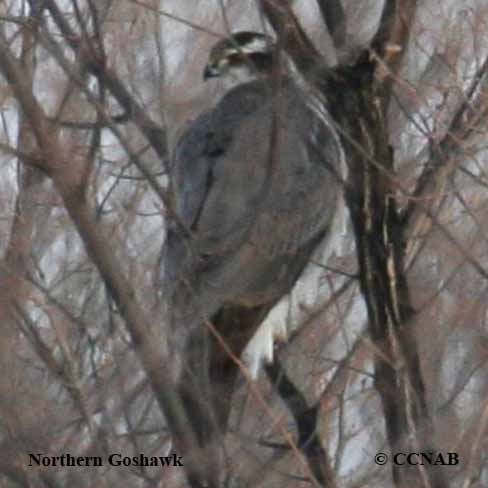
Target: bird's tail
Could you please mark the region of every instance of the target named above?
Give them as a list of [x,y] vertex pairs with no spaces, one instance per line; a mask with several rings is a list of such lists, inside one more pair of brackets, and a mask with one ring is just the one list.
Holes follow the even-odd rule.
[[189,421],[201,447],[213,445],[224,436],[227,429],[232,403],[232,397],[241,366],[240,357],[246,346],[275,303],[275,302],[255,307],[233,306],[222,308],[212,317],[211,323],[203,324],[191,333],[186,346],[183,359],[184,368],[180,384],[182,401]]

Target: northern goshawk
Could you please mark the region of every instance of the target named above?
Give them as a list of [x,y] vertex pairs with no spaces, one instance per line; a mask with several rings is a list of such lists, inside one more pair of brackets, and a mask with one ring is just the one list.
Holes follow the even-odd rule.
[[165,292],[170,308],[174,332],[184,343],[180,384],[182,398],[190,421],[202,446],[216,435],[225,432],[231,403],[232,392],[239,370],[236,361],[270,310],[292,288],[314,251],[330,230],[340,197],[339,176],[341,172],[342,151],[325,106],[298,78],[284,54],[277,56],[275,46],[268,36],[252,32],[240,32],[216,43],[211,52],[203,78],[221,78],[233,85],[213,108],[200,115],[183,134],[175,149],[170,171],[170,183],[173,211],[176,217],[169,225],[163,271]]

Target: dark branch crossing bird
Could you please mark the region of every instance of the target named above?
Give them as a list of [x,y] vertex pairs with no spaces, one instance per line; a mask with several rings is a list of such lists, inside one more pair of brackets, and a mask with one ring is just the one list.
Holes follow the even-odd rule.
[[230,88],[214,107],[200,115],[183,134],[175,149],[170,171],[170,185],[173,210],[178,217],[169,224],[163,264],[163,290],[168,301],[174,335],[183,346],[180,386],[183,407],[202,449],[217,442],[226,431],[233,392],[240,368],[235,362],[275,304],[290,291],[308,262],[312,253],[330,232],[340,198],[340,178],[343,156],[339,140],[323,103],[299,78],[291,63],[268,36],[252,32],[239,32],[217,43],[212,49],[203,79],[218,78],[227,82]]

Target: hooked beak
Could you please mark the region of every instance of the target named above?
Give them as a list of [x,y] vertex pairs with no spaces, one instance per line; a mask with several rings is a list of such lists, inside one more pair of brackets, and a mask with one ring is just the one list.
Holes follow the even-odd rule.
[[207,65],[204,70],[203,75],[203,80],[205,81],[209,79],[210,78],[214,78],[219,76],[220,74],[218,70],[214,67],[210,65]]

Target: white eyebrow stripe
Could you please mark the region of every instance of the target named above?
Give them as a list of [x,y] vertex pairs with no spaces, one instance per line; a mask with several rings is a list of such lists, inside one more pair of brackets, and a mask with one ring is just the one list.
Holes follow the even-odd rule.
[[270,46],[266,39],[257,37],[247,43],[239,46],[239,48],[232,46],[225,50],[227,56],[240,53],[249,54],[253,53],[258,52],[264,53],[270,51]]
[[242,46],[241,45],[241,50],[246,54],[254,52],[264,52],[269,51],[269,46],[267,40],[263,38],[257,37],[250,42]]

